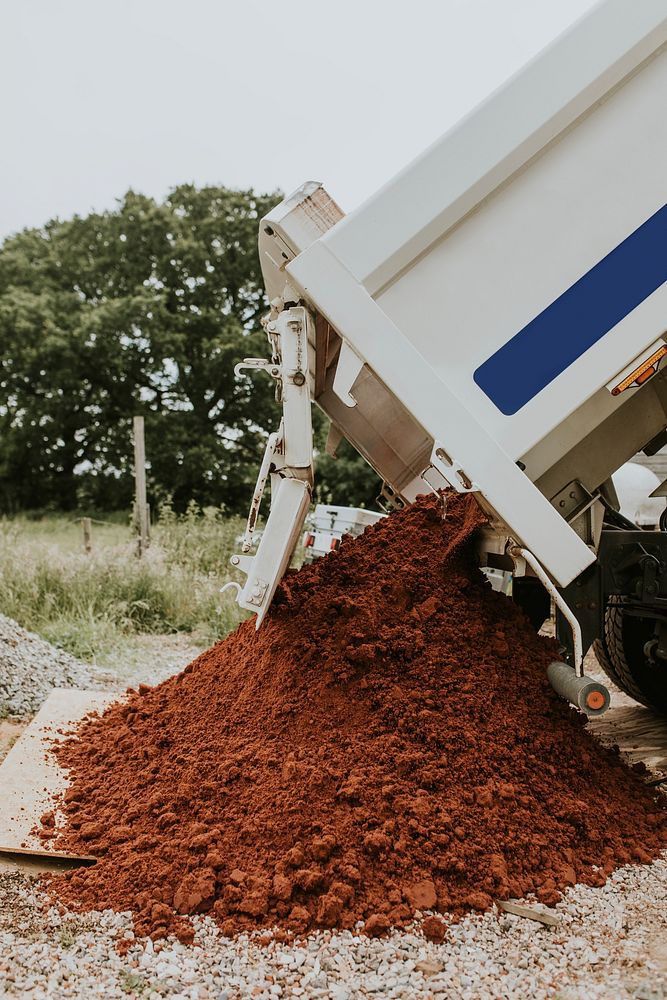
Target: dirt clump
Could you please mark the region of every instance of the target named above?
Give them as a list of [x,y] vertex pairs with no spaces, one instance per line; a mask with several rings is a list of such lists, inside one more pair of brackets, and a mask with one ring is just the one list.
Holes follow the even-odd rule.
[[[532,894],[549,905],[574,881],[599,886],[616,866],[653,859],[667,842],[667,810],[639,775],[585,732],[583,718],[555,695],[546,679],[546,665],[559,654],[554,640],[538,637],[513,601],[493,592],[476,567],[473,536],[482,516],[473,498],[454,495],[443,521],[439,499],[430,496],[368,529],[325,559],[286,577],[259,633],[251,619],[188,666],[181,674],[83,721],[76,734],[54,750],[72,782],[61,804],[67,824],[50,841],[56,848],[99,856],[99,864],[54,878],[50,889],[69,906],[134,911],[136,932],[158,938],[172,932],[191,941],[190,914],[209,914],[229,933],[271,926],[301,934],[316,928],[351,927],[363,920],[368,934],[381,934],[425,911],[456,914],[490,908],[494,899]],[[437,941],[445,925],[433,916],[425,930]],[[45,824],[44,839],[53,837],[53,827]]]

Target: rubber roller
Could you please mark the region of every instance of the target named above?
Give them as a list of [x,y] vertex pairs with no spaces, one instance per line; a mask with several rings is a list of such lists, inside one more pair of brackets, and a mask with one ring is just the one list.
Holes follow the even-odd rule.
[[573,705],[590,716],[599,716],[606,711],[610,703],[610,695],[608,689],[602,684],[586,676],[578,676],[573,668],[566,663],[560,661],[556,661],[551,663],[547,669],[547,676],[554,690]]

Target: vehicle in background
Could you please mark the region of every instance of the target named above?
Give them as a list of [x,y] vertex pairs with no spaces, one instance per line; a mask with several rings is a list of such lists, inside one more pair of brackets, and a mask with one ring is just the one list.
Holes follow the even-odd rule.
[[305,552],[305,562],[312,562],[337,549],[346,534],[356,538],[370,525],[385,517],[383,513],[371,511],[361,508],[321,504],[318,504],[309,519],[309,526],[303,537],[303,545]]
[[665,496],[653,496],[655,490],[659,488],[661,484],[657,475],[649,469],[634,462],[628,462],[611,476],[617,494],[619,513],[642,529],[657,530],[660,526],[660,520],[665,511]]

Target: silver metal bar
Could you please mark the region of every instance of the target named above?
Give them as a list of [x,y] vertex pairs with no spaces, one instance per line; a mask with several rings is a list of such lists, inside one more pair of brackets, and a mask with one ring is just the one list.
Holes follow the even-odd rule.
[[518,546],[511,546],[508,551],[515,563],[518,558],[523,559],[531,568],[540,581],[545,587],[559,609],[570,625],[573,637],[573,665],[576,675],[580,677],[584,676],[583,663],[583,651],[581,629],[578,620],[536,558],[529,550]]
[[252,537],[256,524],[267,477],[275,454],[279,436],[278,432],[272,432],[269,436],[260,468],[250,507],[246,528],[243,539],[242,548],[243,553],[249,552],[252,546]]

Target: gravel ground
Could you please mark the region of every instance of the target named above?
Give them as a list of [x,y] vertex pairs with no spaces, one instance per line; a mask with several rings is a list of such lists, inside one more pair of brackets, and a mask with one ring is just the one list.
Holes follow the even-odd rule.
[[[601,890],[580,886],[571,889],[556,909],[561,921],[554,927],[496,911],[452,924],[442,945],[427,942],[417,928],[378,940],[352,934],[323,932],[296,943],[281,943],[263,935],[227,940],[210,920],[198,917],[195,946],[187,947],[175,941],[154,945],[150,940],[134,943],[130,914],[60,914],[46,899],[33,879],[17,873],[0,874],[0,998],[146,998],[169,997],[185,1000],[233,1000],[249,997],[320,998],[348,1000],[365,997],[474,1000],[478,998],[523,998],[667,1000],[667,855],[652,865],[621,868]],[[17,716],[34,713],[53,687],[124,688],[129,684],[156,683],[179,670],[200,651],[187,637],[143,636],[114,668],[115,675],[86,666],[0,616],[0,707]],[[131,945],[126,955],[118,954],[118,942],[124,938]]]
[[122,690],[129,685],[135,686],[140,683],[154,685],[179,672],[207,647],[203,644],[197,644],[193,637],[184,634],[135,636],[131,643],[109,662],[116,676],[118,689]]
[[123,690],[129,685],[144,683],[153,685],[178,672],[201,652],[204,647],[186,635],[147,635],[134,637],[112,661],[113,670],[84,663],[23,628],[11,619],[0,614],[0,718],[26,718],[36,713],[53,688],[78,688],[92,690]]
[[10,618],[0,615],[0,717],[23,717],[35,714],[54,687],[92,689],[106,688],[114,683],[114,676],[108,671],[103,671],[85,664],[63,651],[58,649],[36,635],[25,630]]
[[171,941],[160,946],[135,945],[122,957],[115,944],[121,938],[133,939],[129,915],[114,914],[60,915],[54,907],[49,909],[26,877],[13,875],[0,879],[0,996],[60,999],[94,997],[186,998],[190,1000],[291,997],[349,1000],[366,996],[421,1000],[440,998],[548,998],[627,998],[661,1000],[667,996],[667,857],[649,866],[620,869],[602,890],[576,886],[557,907],[560,923],[552,928],[521,917],[491,913],[452,925],[443,945],[428,944],[417,929],[377,940],[351,934],[323,932],[292,945],[269,940],[265,937],[226,939],[208,919],[198,918],[195,946],[187,947]]

